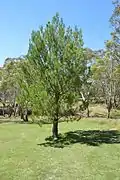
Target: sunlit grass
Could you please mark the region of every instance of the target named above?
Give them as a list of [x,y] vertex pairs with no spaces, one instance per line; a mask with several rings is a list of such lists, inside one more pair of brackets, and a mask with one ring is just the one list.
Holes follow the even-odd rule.
[[[42,180],[47,180],[51,179],[56,180],[74,180],[78,179],[83,180],[108,180],[119,179],[120,175],[120,144],[118,143],[110,144],[112,143],[102,143],[98,146],[94,146],[84,143],[71,143],[63,148],[56,148],[48,146],[40,146],[39,144],[45,143],[45,138],[51,135],[51,125],[43,125],[41,128],[39,125],[31,124],[1,123],[0,126],[0,180],[35,180],[39,179]],[[60,133],[64,134],[65,133],[71,131],[81,130],[85,131],[90,130],[106,130],[104,131],[113,130],[120,130],[120,125],[119,120],[109,120],[93,119],[83,119],[78,122],[68,122],[60,123],[59,127]]]

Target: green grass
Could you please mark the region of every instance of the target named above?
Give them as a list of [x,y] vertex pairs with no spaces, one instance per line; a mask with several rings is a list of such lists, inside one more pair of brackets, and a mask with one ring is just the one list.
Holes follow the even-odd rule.
[[[64,146],[61,148],[55,148],[53,143],[53,147],[46,143],[45,138],[50,135],[51,131],[51,125],[44,125],[40,127],[34,124],[0,123],[0,180],[78,180],[120,180],[120,145],[116,139],[116,138],[120,139],[119,131],[120,127],[119,120],[113,120],[87,119],[83,119],[78,122],[68,122],[60,123],[59,127],[60,133],[64,134],[60,143]],[[72,137],[67,136],[69,143],[66,143],[66,139],[64,139],[65,133],[71,131],[73,132]],[[75,135],[76,130],[80,130],[80,137]],[[91,144],[87,142],[96,141],[99,143],[97,145]],[[94,134],[94,130],[101,130],[100,135],[98,132]],[[106,139],[106,135],[102,132],[109,132]],[[43,143],[47,144],[47,146],[43,145],[39,145]]]

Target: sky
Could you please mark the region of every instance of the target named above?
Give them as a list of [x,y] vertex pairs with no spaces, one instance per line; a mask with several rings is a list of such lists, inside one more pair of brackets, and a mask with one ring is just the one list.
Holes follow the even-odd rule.
[[13,58],[14,57],[18,57],[27,53],[29,43],[29,39],[31,35],[32,30],[37,30],[40,25],[44,25],[51,20],[54,15],[58,12],[63,19],[66,26],[70,26],[74,27],[76,24],[80,28],[82,28],[85,47],[86,46],[93,49],[99,49],[104,48],[104,44],[105,40],[110,39],[110,35],[111,29],[109,19],[111,17],[113,8],[112,0],[1,0],[0,3],[0,65],[2,65],[5,59],[9,57]]

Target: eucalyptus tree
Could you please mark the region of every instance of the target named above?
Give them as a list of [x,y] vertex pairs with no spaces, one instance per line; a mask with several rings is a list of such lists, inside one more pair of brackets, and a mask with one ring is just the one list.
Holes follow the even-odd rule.
[[7,58],[5,61],[5,62],[1,70],[1,79],[0,90],[2,94],[2,101],[5,103],[7,101],[12,104],[12,103],[15,104],[16,98],[18,91],[17,77],[19,64],[19,60],[14,58]]

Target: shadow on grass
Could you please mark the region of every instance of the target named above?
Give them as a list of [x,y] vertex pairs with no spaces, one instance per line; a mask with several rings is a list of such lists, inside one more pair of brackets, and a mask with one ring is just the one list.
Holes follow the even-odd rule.
[[67,146],[72,146],[70,145],[78,143],[82,144],[86,144],[92,146],[98,146],[104,143],[109,144],[115,144],[120,143],[120,132],[116,130],[109,130],[105,131],[97,130],[88,130],[86,131],[82,130],[79,130],[75,131],[71,131],[61,135],[62,134],[60,134],[58,139],[54,141],[53,140],[51,136],[46,138],[45,140],[46,142],[38,145],[47,147],[62,148],[63,148]]

